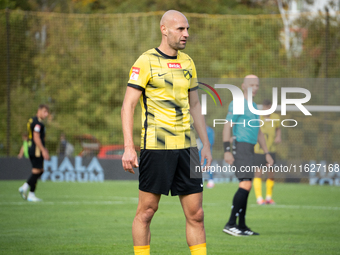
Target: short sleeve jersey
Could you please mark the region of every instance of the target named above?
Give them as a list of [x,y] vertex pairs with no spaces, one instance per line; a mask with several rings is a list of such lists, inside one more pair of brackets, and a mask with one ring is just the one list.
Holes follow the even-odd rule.
[[[262,120],[264,124],[261,128],[261,130],[265,137],[267,147],[269,152],[276,152],[276,145],[274,142],[277,128],[280,128],[280,117],[278,114],[274,113],[267,117],[261,116],[261,120]],[[264,154],[264,152],[258,143],[257,143],[254,148],[255,152],[256,153],[260,154]]]
[[29,119],[27,124],[28,138],[28,147],[29,155],[35,157],[41,157],[42,155],[41,151],[40,150],[36,145],[33,138],[33,133],[35,132],[39,133],[43,146],[45,146],[45,127],[41,120],[36,116]]
[[[231,120],[233,124],[233,136],[236,136],[236,141],[239,142],[245,142],[256,145],[258,136],[259,128],[260,124],[258,120],[259,116],[251,112],[248,106],[248,102],[245,98],[244,101],[244,113],[243,115],[239,115],[233,114],[233,101],[229,104],[228,113],[226,119],[229,123],[226,125],[230,125]],[[257,109],[257,105],[253,101],[253,106],[256,110]]]
[[130,72],[130,78],[127,85],[142,91],[140,102],[142,109],[142,121],[141,144],[141,149],[157,149],[161,150],[182,149],[196,146],[196,142],[193,129],[189,103],[189,92],[198,88],[197,84],[193,84],[192,80],[197,77],[196,70],[193,60],[186,54],[179,51],[177,56],[168,56],[156,48],[147,51],[140,56],[134,64]]

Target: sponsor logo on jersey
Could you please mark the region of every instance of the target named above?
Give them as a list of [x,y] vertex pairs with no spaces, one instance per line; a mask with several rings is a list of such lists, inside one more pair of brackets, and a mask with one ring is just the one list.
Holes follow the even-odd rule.
[[140,70],[140,68],[136,67],[132,67],[132,72],[130,78],[130,80],[134,80],[137,81],[139,76]]
[[182,68],[180,63],[167,63],[169,69],[170,68],[181,69]]

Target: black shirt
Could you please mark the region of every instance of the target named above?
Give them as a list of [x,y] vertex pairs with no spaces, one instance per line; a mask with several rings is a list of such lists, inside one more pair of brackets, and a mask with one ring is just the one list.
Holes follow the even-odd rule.
[[41,119],[40,119],[36,116],[29,119],[27,124],[28,134],[28,139],[29,155],[32,156],[38,157],[42,157],[42,154],[40,150],[36,145],[33,138],[33,134],[34,132],[38,132],[40,134],[40,138],[43,145],[45,148],[45,127]]

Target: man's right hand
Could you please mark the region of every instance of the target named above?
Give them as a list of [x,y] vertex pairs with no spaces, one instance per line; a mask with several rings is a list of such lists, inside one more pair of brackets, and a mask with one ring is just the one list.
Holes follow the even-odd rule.
[[125,149],[122,159],[122,163],[124,170],[134,174],[135,173],[133,169],[139,166],[138,163],[137,154],[135,150],[136,149]]
[[224,154],[224,158],[225,162],[229,164],[230,165],[232,165],[234,161],[234,158],[232,153],[230,152],[225,152]]
[[46,148],[42,150],[42,155],[45,160],[49,160],[50,158],[48,150]]

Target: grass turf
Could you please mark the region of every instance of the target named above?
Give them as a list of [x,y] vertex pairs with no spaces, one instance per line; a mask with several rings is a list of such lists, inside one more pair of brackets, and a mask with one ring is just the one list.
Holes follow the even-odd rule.
[[[0,254],[120,254],[124,255],[133,254],[131,231],[131,226],[137,205],[138,183],[134,181],[107,181],[103,183],[67,183],[39,182],[36,195],[44,200],[39,203],[32,203],[22,200],[17,190],[23,181],[0,181]],[[219,183],[212,189],[205,189],[204,196],[205,225],[206,229],[208,254],[339,254],[340,196],[340,187],[330,186],[310,186],[306,184],[296,184],[276,183],[274,189],[274,198],[278,205],[256,206],[253,190],[249,197],[247,213],[247,224],[255,231],[260,232],[261,236],[245,237],[232,237],[221,231],[229,216],[232,198],[237,188],[236,183]],[[190,254],[185,237],[185,219],[177,197],[162,196],[158,210],[151,224],[152,239],[151,246],[151,254],[172,255]]]

